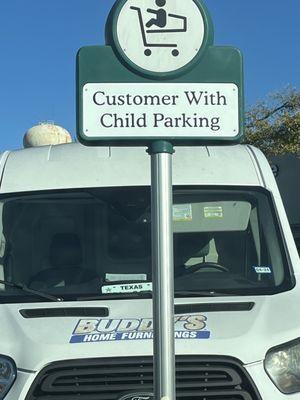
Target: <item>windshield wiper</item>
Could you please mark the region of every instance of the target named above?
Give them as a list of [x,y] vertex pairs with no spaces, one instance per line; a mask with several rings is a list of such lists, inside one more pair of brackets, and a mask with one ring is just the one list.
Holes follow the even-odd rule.
[[186,290],[175,290],[175,297],[214,297],[231,296],[235,296],[238,294],[231,292],[220,292],[213,290],[208,291],[204,291],[198,290],[200,291],[190,290],[192,291]]
[[32,289],[28,288],[25,284],[22,284],[4,280],[0,280],[0,284],[3,284],[11,287],[16,288],[23,291],[49,300],[58,302],[59,301],[63,301],[63,299],[61,298],[56,297],[49,294],[45,293]]
[[[152,298],[152,291],[140,291],[142,292],[124,293],[111,293],[92,296],[78,297],[77,300],[87,301],[91,300],[111,300],[129,298],[127,299],[142,298]],[[175,298],[178,297],[213,297],[232,296],[236,296],[236,293],[224,292],[212,291],[214,290],[208,291],[200,291],[202,290],[197,291],[191,290],[192,291],[184,290],[175,290]]]
[[127,299],[142,298],[152,298],[152,291],[140,291],[142,292],[124,293],[114,293],[104,294],[92,296],[81,296],[76,299],[79,300],[85,301],[99,300],[107,300],[124,299],[129,298]]

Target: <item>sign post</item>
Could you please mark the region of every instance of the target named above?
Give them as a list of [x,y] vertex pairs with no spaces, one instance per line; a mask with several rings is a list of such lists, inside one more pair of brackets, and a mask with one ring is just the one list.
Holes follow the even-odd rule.
[[162,399],[160,398],[172,399],[176,399],[175,386],[175,353],[174,310],[174,278],[172,212],[172,155],[174,151],[171,143],[164,141],[156,141],[149,147],[148,152],[151,156],[151,204],[152,226],[152,241],[153,309],[154,337],[154,399]]
[[151,159],[152,235],[154,348],[154,394],[147,394],[147,400],[176,400],[175,379],[174,287],[172,195],[172,162],[173,146],[189,145],[230,144],[239,142],[243,135],[243,120],[244,112],[242,55],[236,48],[213,46],[213,25],[208,12],[202,0],[117,0],[111,11],[106,24],[106,46],[94,46],[81,48],[77,57],[77,136],[83,144],[91,146],[111,145],[116,146],[147,146]]

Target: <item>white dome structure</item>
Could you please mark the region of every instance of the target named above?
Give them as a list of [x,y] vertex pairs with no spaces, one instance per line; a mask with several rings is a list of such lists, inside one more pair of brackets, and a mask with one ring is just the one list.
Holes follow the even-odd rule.
[[59,126],[53,124],[47,123],[43,123],[29,129],[25,134],[23,140],[23,144],[25,148],[41,146],[50,145],[54,145],[68,143],[72,142],[72,138],[70,133],[65,129]]

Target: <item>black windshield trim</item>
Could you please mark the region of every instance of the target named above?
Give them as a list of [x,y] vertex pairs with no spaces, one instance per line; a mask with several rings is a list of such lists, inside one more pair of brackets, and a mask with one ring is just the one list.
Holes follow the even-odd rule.
[[[104,302],[117,300],[121,301],[138,300],[152,300],[152,296],[149,294],[144,295],[130,293],[126,294],[121,294],[114,297],[113,295],[102,296],[92,295],[83,296],[81,292],[76,294],[68,295],[64,295],[64,303],[72,302],[76,303],[95,302]],[[224,290],[222,293],[217,293],[212,296],[209,295],[205,296],[201,295],[197,296],[191,291],[192,295],[178,296],[175,295],[175,299],[194,299],[191,301],[196,301],[197,297],[203,299],[222,298],[226,298],[230,297],[235,298],[239,298],[248,297],[253,298],[257,297],[262,298],[268,296],[274,296],[283,292],[280,290],[270,290],[270,288],[266,288],[262,293],[258,291],[254,293],[250,291],[241,290],[231,291],[226,294]],[[39,299],[36,297],[20,295],[0,295],[0,304],[24,304],[49,303],[54,305],[55,303],[50,300],[44,299]],[[294,289],[292,288],[286,291],[291,291]]]

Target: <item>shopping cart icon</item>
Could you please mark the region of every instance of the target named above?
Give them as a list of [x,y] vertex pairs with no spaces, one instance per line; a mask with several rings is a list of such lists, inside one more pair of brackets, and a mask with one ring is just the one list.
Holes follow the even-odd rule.
[[174,28],[170,29],[166,29],[162,28],[158,29],[146,29],[148,25],[144,22],[141,8],[133,6],[129,8],[136,11],[138,16],[143,42],[145,49],[144,54],[147,56],[151,56],[152,52],[150,48],[172,48],[171,54],[176,58],[180,53],[178,49],[178,44],[174,43],[154,43],[148,40],[148,35],[170,34],[179,33],[183,33],[187,32],[187,17],[170,13],[168,15],[169,19],[174,19],[179,21],[182,23],[182,27],[177,29]]

